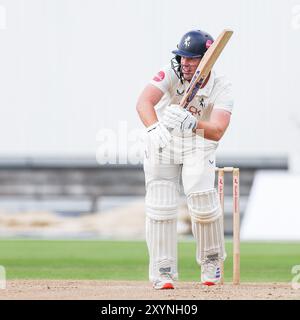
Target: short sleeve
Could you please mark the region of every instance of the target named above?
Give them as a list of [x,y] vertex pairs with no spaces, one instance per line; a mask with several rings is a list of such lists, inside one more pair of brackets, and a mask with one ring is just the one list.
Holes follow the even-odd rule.
[[214,109],[221,109],[229,112],[232,113],[234,103],[232,91],[232,86],[230,83],[226,83],[226,85],[222,86],[222,87],[218,93],[216,99],[214,103]]
[[[174,79],[176,82],[176,76],[172,69],[171,70],[170,66],[166,66],[160,70],[152,79],[150,82],[150,84],[151,84],[158,88],[164,93],[171,90],[171,89],[174,84],[173,85]],[[174,78],[175,75],[175,80]]]

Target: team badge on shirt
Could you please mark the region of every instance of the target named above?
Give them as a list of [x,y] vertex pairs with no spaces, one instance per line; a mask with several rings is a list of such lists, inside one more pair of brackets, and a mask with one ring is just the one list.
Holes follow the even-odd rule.
[[199,106],[203,109],[205,108],[205,105],[203,97],[202,97],[199,102]]

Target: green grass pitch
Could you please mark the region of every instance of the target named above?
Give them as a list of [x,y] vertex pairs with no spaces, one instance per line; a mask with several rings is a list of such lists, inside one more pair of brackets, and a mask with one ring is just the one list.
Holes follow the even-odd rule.
[[[146,242],[140,241],[62,240],[0,240],[0,265],[5,266],[8,279],[75,279],[148,280],[148,260]],[[291,270],[294,265],[300,265],[300,243],[262,243],[254,242],[252,243],[241,243],[241,281],[250,282],[290,282],[293,277]],[[191,241],[179,242],[179,280],[186,281],[199,281],[199,269],[195,260],[195,243]],[[228,256],[225,263],[225,282],[232,280],[232,242],[225,242]]]

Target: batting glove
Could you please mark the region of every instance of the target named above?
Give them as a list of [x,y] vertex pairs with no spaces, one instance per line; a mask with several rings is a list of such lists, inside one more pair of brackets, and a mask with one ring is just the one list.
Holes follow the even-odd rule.
[[171,139],[171,135],[167,128],[166,128],[164,124],[158,121],[152,125],[146,128],[151,141],[155,147],[159,148],[163,148],[169,144]]
[[198,120],[188,111],[182,107],[178,105],[172,104],[174,105],[167,106],[165,112],[164,111],[163,121],[164,125],[168,127],[169,128],[179,128],[181,131],[186,132],[190,132],[195,129],[196,129]]

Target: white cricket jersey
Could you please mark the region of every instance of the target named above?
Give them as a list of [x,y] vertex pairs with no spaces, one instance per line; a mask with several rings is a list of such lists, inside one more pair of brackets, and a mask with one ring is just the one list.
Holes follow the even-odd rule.
[[[233,99],[231,89],[231,83],[223,76],[217,76],[213,70],[206,85],[198,91],[196,95],[189,105],[187,110],[191,113],[199,120],[206,121],[210,120],[210,115],[213,109],[222,109],[231,113],[233,108]],[[149,82],[153,85],[161,90],[164,94],[162,98],[155,107],[158,119],[161,120],[166,106],[173,104],[179,104],[182,98],[184,92],[190,83],[187,81],[181,82],[172,69],[170,65],[167,65]]]

